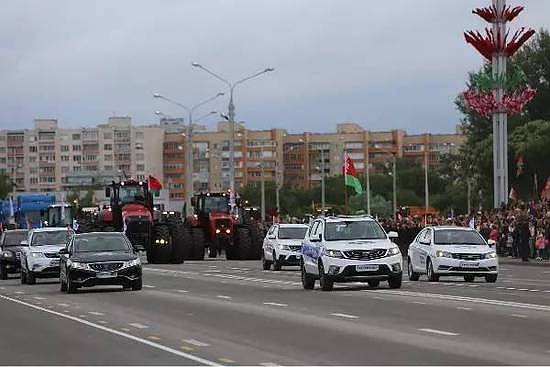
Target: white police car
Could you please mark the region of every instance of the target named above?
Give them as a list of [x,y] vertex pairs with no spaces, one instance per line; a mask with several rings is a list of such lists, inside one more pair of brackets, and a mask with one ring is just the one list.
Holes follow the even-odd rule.
[[471,282],[477,277],[484,277],[487,282],[496,282],[498,275],[498,262],[496,253],[479,233],[474,229],[463,227],[434,226],[423,229],[409,246],[407,264],[409,278],[414,281],[418,280],[421,274],[426,274],[429,281],[438,281],[440,276],[463,276],[466,282]]
[[263,242],[263,270],[269,270],[272,264],[275,271],[280,271],[283,265],[300,265],[301,253],[301,248],[308,226],[303,224],[273,224],[269,230]]
[[397,238],[397,233],[391,231],[388,235],[376,220],[369,216],[341,216],[337,217],[326,217],[315,219],[310,225],[308,232],[302,246],[302,260],[301,264],[302,282],[304,289],[314,289],[316,279],[320,280],[321,290],[328,291],[332,290],[334,282],[366,282],[372,287],[377,287],[382,280],[388,281],[390,288],[400,288],[402,283],[402,258],[399,248],[389,238]]

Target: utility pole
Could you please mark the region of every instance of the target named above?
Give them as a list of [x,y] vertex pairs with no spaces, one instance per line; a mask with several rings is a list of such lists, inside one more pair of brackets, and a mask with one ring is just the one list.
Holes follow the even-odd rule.
[[260,165],[261,177],[261,223],[265,222],[266,209],[265,200],[265,183],[264,172],[264,168],[263,161]]
[[397,211],[397,198],[396,189],[397,185],[396,180],[396,152],[392,153],[392,169],[393,189],[393,213],[394,219],[396,219]]
[[[367,140],[366,153],[366,165],[365,169],[366,175],[366,194],[367,210],[367,214],[371,216],[370,195],[370,174],[369,170],[370,166],[369,155],[369,141],[368,141]],[[369,139],[370,141],[370,136],[369,134]]]
[[471,213],[471,182],[469,178],[467,180],[467,210],[469,216]]
[[322,214],[324,217],[325,213],[325,162],[324,149],[322,149],[321,152],[321,202]]
[[428,146],[425,147],[424,168],[425,189],[425,214],[427,218],[427,216],[429,205],[429,184],[428,180],[429,160],[429,155]]

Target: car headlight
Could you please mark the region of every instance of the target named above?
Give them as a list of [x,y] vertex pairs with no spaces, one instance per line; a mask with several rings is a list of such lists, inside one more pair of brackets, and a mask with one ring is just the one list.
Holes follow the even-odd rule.
[[485,254],[485,259],[493,259],[497,257],[497,256],[496,252],[493,251]]
[[31,252],[30,255],[32,257],[38,258],[43,257],[44,257],[44,254],[41,252]]
[[400,254],[400,252],[399,247],[395,246],[397,247],[393,247],[387,250],[386,255],[387,256],[393,256],[399,254]]
[[278,244],[279,249],[281,250],[290,251],[290,247],[287,245]]
[[325,250],[324,253],[327,256],[337,258],[343,258],[343,255],[341,251],[337,250]]
[[67,262],[67,266],[72,268],[74,269],[87,270],[88,268],[88,264],[84,263],[76,262],[69,260]]
[[436,257],[443,257],[452,258],[452,253],[447,251],[438,250],[437,252],[436,250]]
[[124,267],[126,267],[139,266],[141,263],[139,258],[134,259],[129,261],[126,261]]

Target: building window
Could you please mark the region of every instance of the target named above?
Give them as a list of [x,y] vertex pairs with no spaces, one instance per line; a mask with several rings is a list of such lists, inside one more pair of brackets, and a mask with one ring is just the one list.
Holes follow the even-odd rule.
[[107,161],[111,161],[113,157],[111,154],[107,154],[105,155],[104,156],[104,160]]
[[109,140],[113,138],[113,136],[112,132],[105,132],[103,135],[103,136],[105,140]]
[[111,171],[113,170],[113,166],[111,165],[105,165],[104,168],[105,171]]
[[61,172],[63,173],[67,173],[69,171],[69,167],[65,166],[62,166],[61,168]]
[[61,157],[61,161],[69,161],[70,159],[70,157],[65,155],[62,155]]
[[108,151],[112,151],[113,147],[112,144],[104,144],[104,150]]
[[38,178],[36,177],[31,177],[30,180],[30,184],[38,184]]
[[81,156],[73,156],[73,161],[78,162],[82,161],[81,160]]
[[139,142],[135,144],[135,149],[138,150],[143,150],[143,143]]
[[35,146],[29,146],[29,152],[33,153],[37,152],[37,147]]
[[88,155],[84,156],[84,161],[95,161],[97,157],[96,155]]
[[36,162],[37,158],[36,156],[30,156],[29,158],[29,162],[34,163],[32,162]]
[[74,166],[73,168],[73,172],[79,172],[81,171],[81,167],[79,166]]
[[81,151],[81,146],[79,145],[73,145],[72,148],[73,151]]
[[73,140],[77,141],[81,139],[81,134],[72,134],[72,140]]
[[136,160],[139,161],[143,161],[144,159],[144,154],[142,153],[136,153]]
[[60,149],[62,153],[63,152],[68,152],[69,150],[69,146],[67,145],[61,145]]
[[136,170],[139,171],[144,171],[145,169],[145,165],[143,164],[137,164],[136,166]]
[[136,139],[143,139],[144,137],[144,132],[140,131],[137,131],[136,134]]
[[137,175],[137,180],[140,181],[145,181],[145,175]]

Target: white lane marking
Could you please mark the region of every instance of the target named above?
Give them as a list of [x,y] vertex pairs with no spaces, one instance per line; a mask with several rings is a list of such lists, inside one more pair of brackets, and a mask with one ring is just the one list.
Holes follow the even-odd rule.
[[259,366],[270,367],[279,367],[281,366],[275,363],[269,362],[264,362],[259,364],[261,365]]
[[288,307],[288,304],[279,303],[273,302],[265,302],[262,304],[266,305],[280,307]]
[[13,293],[18,294],[25,294],[25,292],[21,291],[16,291]]
[[188,291],[186,290],[175,290],[179,293],[188,293]]
[[96,322],[98,322],[98,323],[102,324],[106,324],[109,322],[102,320],[100,320]]
[[461,335],[457,333],[440,330],[427,328],[422,328],[417,330],[421,331],[440,335],[451,336],[456,336]]
[[0,295],[0,298],[10,301],[47,313],[74,321],[100,330],[119,336],[138,342],[163,351],[182,357],[201,364],[212,366],[219,366],[219,363],[198,357],[194,355],[182,352],[167,346],[135,336],[104,326],[73,316],[68,315],[24,302],[13,298],[2,295]]
[[372,297],[375,299],[381,300],[385,300],[385,298],[377,296]]
[[353,315],[346,314],[340,313],[331,313],[330,316],[340,317],[342,318],[353,319],[357,319],[360,317]]
[[34,298],[33,296],[33,299],[38,300],[45,300],[48,298],[35,296]]
[[495,287],[498,289],[503,289],[506,287],[500,286]]
[[520,303],[518,302],[504,301],[489,299],[450,295],[446,294],[428,293],[408,291],[387,290],[382,289],[378,290],[363,290],[363,292],[378,293],[390,295],[417,297],[437,299],[454,301],[467,302],[486,304],[499,306],[519,308],[550,312],[550,306],[536,304]]
[[221,299],[225,299],[230,300],[233,298],[230,296],[222,295],[218,295],[216,297]]
[[149,326],[138,323],[128,323],[128,325],[132,326],[132,327],[140,329],[144,329],[149,328],[147,327]]
[[509,316],[517,318],[527,318],[527,316],[526,315],[518,314],[510,314]]
[[470,285],[468,286],[470,287],[479,287],[479,285],[472,284]]
[[428,303],[416,301],[412,301],[414,302],[409,302],[409,303],[422,305],[426,305]]
[[63,307],[70,307],[70,305],[65,303],[59,303],[56,305]]
[[104,316],[105,314],[100,312],[90,311],[92,312],[89,312],[87,313],[93,315],[98,316]]
[[464,307],[460,306],[458,307],[457,308],[457,309],[462,310],[469,311],[473,309],[469,307]]
[[530,289],[529,292],[540,292],[540,290],[536,289]]
[[211,346],[207,343],[205,343],[195,339],[185,339],[182,341],[188,344],[193,345],[197,347],[204,347]]
[[521,288],[517,290],[521,291],[528,291],[528,289],[526,288]]
[[150,285],[143,285],[144,288],[156,288],[156,286]]
[[505,289],[510,290],[514,290],[517,288],[512,287],[508,287]]

